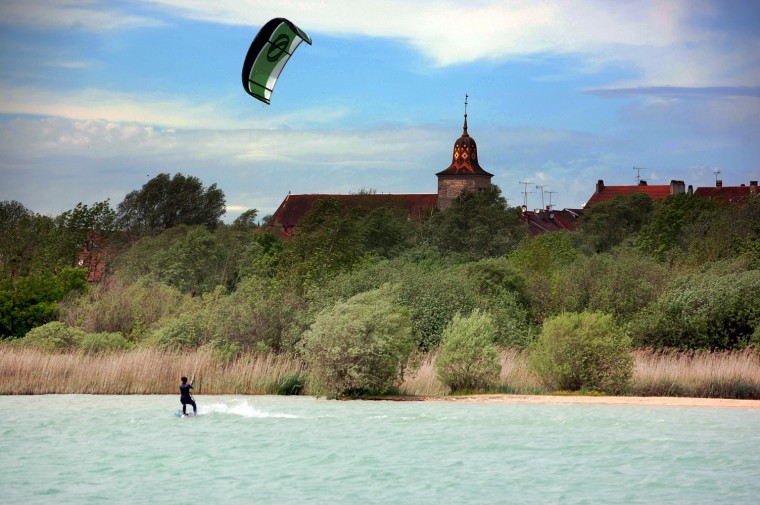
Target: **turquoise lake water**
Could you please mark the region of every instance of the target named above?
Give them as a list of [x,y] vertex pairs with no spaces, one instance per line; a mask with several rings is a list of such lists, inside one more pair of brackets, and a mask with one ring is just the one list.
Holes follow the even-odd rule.
[[166,504],[170,503],[233,504],[596,504],[760,504],[760,410],[582,405],[469,404],[448,402],[396,402],[334,401],[304,397],[242,396],[197,396],[201,416],[182,420],[174,415],[179,405],[177,396],[119,396],[47,395],[0,397],[0,504]]

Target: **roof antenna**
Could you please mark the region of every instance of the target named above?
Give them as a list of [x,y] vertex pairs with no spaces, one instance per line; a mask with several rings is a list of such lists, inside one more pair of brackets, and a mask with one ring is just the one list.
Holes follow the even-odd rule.
[[552,194],[554,194],[559,193],[556,191],[546,191],[547,194],[549,194],[549,209],[550,211],[553,210],[552,199]]
[[544,196],[544,188],[549,186],[547,185],[536,185],[536,189],[540,189],[541,190],[542,202],[542,211],[545,207]]
[[640,174],[641,170],[646,170],[646,168],[642,167],[633,167],[633,170],[636,170],[637,172],[636,178],[637,186],[640,185],[641,179]]
[[527,205],[528,199],[527,201],[527,196],[529,193],[533,193],[532,191],[530,192],[527,191],[527,186],[533,183],[529,181],[526,182],[520,181],[519,184],[523,184],[525,187],[522,193],[523,193],[524,197],[523,212],[527,212],[528,207]]

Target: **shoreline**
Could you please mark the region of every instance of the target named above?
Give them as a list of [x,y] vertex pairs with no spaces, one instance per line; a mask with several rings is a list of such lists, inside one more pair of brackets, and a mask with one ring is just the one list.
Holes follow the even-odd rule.
[[729,408],[756,410],[760,410],[760,400],[749,400],[689,397],[662,397],[650,396],[646,397],[634,396],[599,396],[543,395],[495,394],[485,394],[483,395],[449,396],[443,397],[419,397],[414,400],[471,403],[505,403],[528,404],[568,404],[591,405],[608,405],[670,407]]

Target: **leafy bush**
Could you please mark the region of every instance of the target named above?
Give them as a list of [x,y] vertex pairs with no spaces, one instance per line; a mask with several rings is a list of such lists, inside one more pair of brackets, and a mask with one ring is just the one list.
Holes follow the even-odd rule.
[[620,393],[627,390],[632,376],[633,362],[631,351],[631,340],[615,323],[611,315],[591,312],[567,313],[547,319],[544,323],[541,334],[531,347],[529,363],[540,379],[548,388],[573,391],[590,390],[612,393]]
[[208,344],[211,350],[214,362],[218,364],[228,364],[233,362],[241,356],[241,347],[236,343],[223,340],[214,340]]
[[496,329],[490,316],[476,308],[469,316],[463,316],[456,314],[444,330],[436,362],[436,371],[440,380],[454,391],[484,389],[496,383],[501,369],[501,362],[494,340]]
[[552,297],[555,283],[555,278],[562,269],[576,261],[579,254],[574,244],[577,239],[575,235],[568,232],[544,233],[534,238],[527,238],[522,241],[519,246],[509,257],[509,261],[525,280],[527,284],[527,292],[530,297],[530,307],[533,318],[539,323],[547,317],[556,313],[557,308]]
[[684,275],[674,280],[658,301],[633,320],[630,327],[636,346],[667,347],[686,349],[701,349],[724,350],[746,347],[760,321],[760,298],[757,293],[760,286],[760,270],[724,274],[724,264],[718,264],[714,269],[701,273]]
[[655,301],[665,289],[669,272],[665,266],[635,249],[623,247],[619,247],[608,253],[580,257],[573,263],[562,269],[555,278],[556,283],[552,293],[553,303],[558,309],[571,312],[594,311],[613,314],[617,321],[626,321]]
[[414,334],[418,342],[418,346],[425,350],[431,350],[438,346],[444,328],[458,311],[468,312],[478,306],[477,294],[468,278],[466,269],[447,263],[438,256],[432,256],[425,251],[417,251],[391,260],[377,262],[352,272],[338,275],[323,286],[311,290],[307,295],[310,305],[324,309],[359,293],[378,288],[387,282],[400,285],[399,302],[409,309]]
[[242,280],[236,291],[227,296],[222,296],[221,291],[204,295],[201,306],[194,313],[203,320],[202,326],[210,338],[234,343],[242,349],[257,349],[261,351],[272,350],[276,352],[283,350],[293,350],[292,343],[285,340],[294,315],[294,310],[300,301],[280,284],[270,279],[253,276]]
[[239,276],[238,268],[244,253],[246,236],[255,232],[238,231],[234,232],[225,226],[219,226],[213,233],[203,226],[190,226],[180,225],[163,231],[160,235],[143,237],[127,251],[117,259],[116,274],[119,278],[131,283],[140,280],[169,285],[185,293],[195,292],[200,293],[212,291],[217,285],[233,288]]
[[531,323],[530,313],[519,301],[516,294],[512,292],[507,291],[487,297],[482,297],[480,304],[483,310],[488,311],[496,328],[495,343],[504,347],[523,348],[527,347],[536,335],[535,327]]
[[756,351],[760,353],[760,322],[756,327],[751,338],[750,339],[749,345],[750,345],[754,347]]
[[101,353],[118,350],[123,350],[131,348],[132,344],[124,338],[123,334],[116,332],[102,332],[98,333],[84,333],[79,337],[78,342],[79,348],[86,353]]
[[310,390],[317,394],[323,394],[336,397],[344,395],[350,396],[373,393],[384,394],[398,386],[403,376],[404,367],[414,347],[409,311],[398,304],[399,286],[386,285],[378,289],[357,295],[320,313],[311,327],[304,335],[302,345],[303,354],[310,371]]
[[70,350],[76,348],[80,339],[84,336],[84,332],[76,328],[71,328],[60,322],[55,321],[43,325],[30,330],[23,338],[18,341],[19,344],[39,349],[52,351],[57,350]]
[[177,349],[198,347],[204,343],[204,336],[198,327],[197,320],[189,315],[185,314],[180,316],[172,318],[168,322],[153,333],[146,342],[148,345],[163,349]]
[[126,284],[122,281],[114,279],[107,283],[101,284],[82,296],[65,300],[61,307],[60,320],[71,326],[77,326],[90,333],[110,332],[123,334],[129,341],[138,341],[145,335],[150,327],[158,321],[176,314],[180,311],[183,304],[190,297],[185,297],[176,289],[163,284],[141,281],[131,284]]

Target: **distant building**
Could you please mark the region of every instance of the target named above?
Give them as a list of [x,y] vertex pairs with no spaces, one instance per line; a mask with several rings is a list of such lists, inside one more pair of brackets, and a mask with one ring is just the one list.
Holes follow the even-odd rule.
[[302,218],[313,206],[316,201],[327,198],[335,198],[346,209],[362,207],[369,209],[384,208],[407,210],[409,219],[420,220],[433,212],[437,205],[438,195],[434,194],[351,194],[347,195],[337,194],[301,194],[297,195],[289,194],[285,198],[274,214],[269,226],[277,229],[281,237],[286,238],[290,237]]
[[393,208],[407,210],[409,220],[419,220],[430,215],[437,209],[443,210],[449,207],[455,198],[463,191],[480,191],[490,186],[493,175],[484,170],[479,164],[476,141],[468,134],[467,114],[465,101],[463,134],[454,144],[451,166],[436,174],[438,181],[438,194],[311,194],[287,195],[273,215],[269,225],[285,238],[290,237],[302,218],[312,207],[317,200],[325,198],[334,198],[347,209],[361,207],[370,209],[379,208]]
[[493,175],[484,170],[480,165],[478,159],[477,145],[475,141],[468,133],[467,116],[465,112],[462,136],[455,142],[451,166],[436,174],[438,181],[438,209],[444,210],[451,206],[452,202],[465,190],[475,192],[486,189],[490,186]]
[[598,180],[594,193],[584,206],[584,209],[592,207],[596,204],[614,199],[616,197],[630,195],[636,193],[640,193],[648,195],[653,200],[664,200],[670,196],[686,192],[685,183],[682,181],[671,180],[670,185],[648,185],[646,181],[642,180],[638,185],[632,186],[606,186],[603,180]]
[[750,181],[748,187],[743,184],[739,186],[723,186],[722,181],[716,180],[716,187],[699,187],[694,193],[694,195],[705,198],[718,199],[725,203],[741,204],[748,196],[758,196],[758,181]]
[[551,232],[569,231],[572,232],[576,231],[579,219],[582,215],[583,211],[579,209],[571,209],[555,210],[547,206],[547,209],[537,209],[530,211],[523,207],[523,211],[521,217],[522,222],[528,226],[530,236],[534,237],[541,234]]

